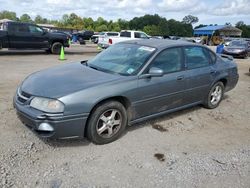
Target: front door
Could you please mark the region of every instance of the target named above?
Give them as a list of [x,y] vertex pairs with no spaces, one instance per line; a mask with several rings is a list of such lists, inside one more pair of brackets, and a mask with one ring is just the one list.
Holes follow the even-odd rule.
[[28,28],[29,26],[30,38],[32,40],[30,40],[32,48],[49,48],[49,39],[46,32],[41,28],[35,25],[29,25]]
[[134,118],[138,118],[155,114],[163,112],[167,110],[173,109],[181,106],[185,100],[185,95],[184,95],[186,84],[185,73],[183,64],[184,60],[182,50],[179,46],[178,48],[170,48],[163,51],[158,55],[156,57],[149,66],[148,70],[153,67],[159,68],[164,71],[164,75],[161,77],[155,77],[145,78],[139,79],[138,84],[138,90],[140,95],[140,99],[135,103],[136,117]]

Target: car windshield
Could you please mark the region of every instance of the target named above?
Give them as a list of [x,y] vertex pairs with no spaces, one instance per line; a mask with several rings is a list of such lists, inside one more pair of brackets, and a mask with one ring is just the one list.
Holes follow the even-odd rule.
[[246,42],[242,41],[238,40],[240,41],[231,41],[229,45],[230,46],[234,46],[245,47],[246,46]]
[[111,46],[99,54],[91,60],[88,63],[89,66],[98,70],[102,71],[107,72],[124,75],[128,76],[137,74],[138,72],[155,51],[156,49],[151,47],[138,45],[136,44],[117,44]]

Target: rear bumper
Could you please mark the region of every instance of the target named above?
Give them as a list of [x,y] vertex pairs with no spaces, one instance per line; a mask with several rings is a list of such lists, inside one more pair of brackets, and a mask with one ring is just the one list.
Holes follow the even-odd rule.
[[62,114],[46,114],[42,112],[32,108],[27,105],[18,104],[20,103],[14,98],[14,106],[16,110],[18,117],[23,123],[40,137],[49,138],[55,138],[80,137],[84,137],[84,130],[89,113],[83,114],[72,115],[66,116]]
[[104,49],[106,49],[111,45],[108,44],[98,43],[98,46]]

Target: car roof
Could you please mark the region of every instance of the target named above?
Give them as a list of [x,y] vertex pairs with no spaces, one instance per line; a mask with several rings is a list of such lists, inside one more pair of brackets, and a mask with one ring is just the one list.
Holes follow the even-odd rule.
[[176,40],[160,39],[141,39],[137,40],[130,40],[123,42],[120,43],[135,44],[136,44],[144,46],[154,47],[155,48],[162,49],[170,47],[183,46],[201,46],[201,45],[188,42],[180,40]]

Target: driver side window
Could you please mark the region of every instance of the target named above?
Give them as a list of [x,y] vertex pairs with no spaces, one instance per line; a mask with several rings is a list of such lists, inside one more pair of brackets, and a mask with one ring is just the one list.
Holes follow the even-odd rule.
[[150,67],[156,67],[162,69],[165,74],[167,73],[180,71],[182,68],[183,57],[182,54],[182,49],[180,48],[171,48],[163,51],[156,57]]
[[43,32],[43,30],[39,27],[33,25],[29,25],[29,29],[30,33],[35,33],[40,34],[38,33],[42,34]]

